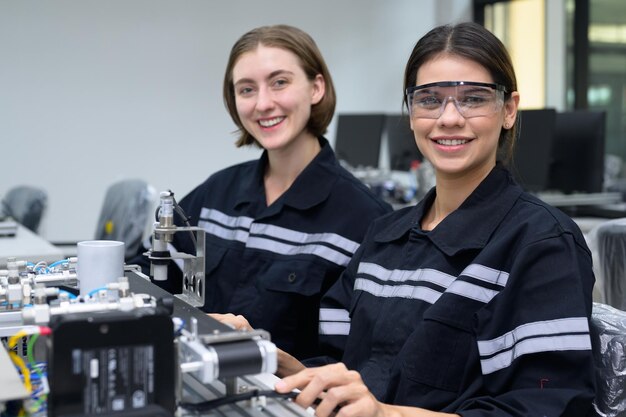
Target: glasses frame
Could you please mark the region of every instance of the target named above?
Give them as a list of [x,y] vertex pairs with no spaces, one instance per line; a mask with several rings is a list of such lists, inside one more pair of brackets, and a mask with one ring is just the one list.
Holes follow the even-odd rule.
[[[409,113],[412,118],[412,96],[414,92],[431,87],[447,87],[470,86],[474,86],[490,88],[502,93],[502,99],[504,102],[504,95],[508,93],[506,87],[500,84],[468,81],[443,81],[439,82],[436,82],[424,84],[416,86],[408,87],[405,92],[406,96],[407,104],[409,108]],[[443,114],[443,110],[447,104],[450,97],[446,97],[442,104],[437,117],[432,119],[437,119]],[[451,97],[454,101],[455,107],[460,114],[465,118],[467,118],[460,109],[460,106],[455,97]],[[476,118],[481,116],[472,116]]]

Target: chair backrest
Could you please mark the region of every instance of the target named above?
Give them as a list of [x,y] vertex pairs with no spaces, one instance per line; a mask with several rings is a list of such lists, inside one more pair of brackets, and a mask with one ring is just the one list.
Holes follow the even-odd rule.
[[9,190],[2,201],[2,211],[4,216],[9,216],[24,226],[36,233],[37,233],[43,216],[47,207],[47,194],[43,189],[32,186],[23,185],[17,186]]
[[601,303],[594,303],[591,322],[592,348],[593,349],[596,374],[596,397],[594,403],[596,414],[602,417],[617,417],[626,415],[626,312]]
[[592,237],[597,248],[597,262],[596,266],[597,272],[597,283],[601,289],[603,302],[615,308],[626,311],[626,218],[620,218],[606,221],[596,227],[592,232]]
[[156,190],[145,181],[138,179],[128,179],[112,184],[107,190],[99,218],[95,235],[96,240],[117,240],[125,243],[125,258],[128,259],[136,255],[152,215],[152,211],[155,206]]

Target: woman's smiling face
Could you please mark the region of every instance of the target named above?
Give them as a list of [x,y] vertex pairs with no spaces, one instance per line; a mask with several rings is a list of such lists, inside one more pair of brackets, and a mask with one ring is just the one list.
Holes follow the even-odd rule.
[[306,129],[311,113],[311,106],[319,102],[324,94],[324,81],[320,74],[313,80],[308,79],[297,56],[291,52],[281,48],[264,46],[260,44],[257,48],[242,55],[233,67],[233,77],[235,98],[238,115],[245,129],[267,150],[284,149],[306,137],[312,136]]
[[[438,176],[452,178],[472,174],[485,177],[495,165],[499,139],[502,127],[506,122],[510,126],[514,123],[517,106],[518,96],[515,92],[510,99],[490,114],[466,118],[458,110],[453,100],[448,100],[439,118],[421,118],[415,115],[411,115],[411,127],[414,133],[416,143],[421,153],[433,164]],[[456,55],[442,53],[428,60],[418,69],[415,85],[423,85],[437,82],[454,81],[467,81],[485,83],[495,83],[487,69],[472,60]]]

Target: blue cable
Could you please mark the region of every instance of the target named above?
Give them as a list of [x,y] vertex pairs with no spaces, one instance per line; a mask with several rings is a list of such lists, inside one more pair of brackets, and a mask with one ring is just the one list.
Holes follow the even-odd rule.
[[64,290],[59,290],[59,293],[63,293],[68,295],[69,297],[70,298],[75,299],[77,298],[76,295],[68,291]]
[[59,260],[54,262],[48,266],[48,268],[52,268],[56,266],[61,264],[65,264],[69,262],[68,259],[62,259],[64,260]]
[[89,292],[88,295],[89,297],[94,296],[92,295],[100,291],[101,290],[107,290],[107,288],[105,287],[99,287],[101,288],[97,288]]
[[178,320],[180,320],[180,324],[177,329],[176,328],[174,332],[175,336],[176,336],[180,335],[185,326],[185,320],[184,320],[181,318],[177,317]]

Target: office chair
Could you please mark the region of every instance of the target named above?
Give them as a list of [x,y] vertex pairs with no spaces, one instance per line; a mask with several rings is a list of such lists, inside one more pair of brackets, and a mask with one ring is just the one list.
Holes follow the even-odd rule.
[[601,303],[594,303],[592,308],[591,327],[590,326],[596,378],[596,397],[594,401],[594,405],[597,415],[604,417],[617,417],[626,415],[626,312]]
[[126,179],[112,184],[107,190],[99,217],[95,234],[95,240],[113,240],[125,242],[125,258],[129,259],[136,255],[145,233],[152,218],[153,210],[156,205],[156,190],[145,181],[138,179]]
[[9,190],[2,201],[2,217],[8,216],[32,231],[37,233],[47,206],[48,197],[46,192],[40,188],[32,186],[23,185],[17,186]]
[[597,261],[597,284],[600,289],[603,302],[615,308],[625,310],[626,308],[626,218],[619,218],[606,221],[597,226],[591,231],[590,238],[590,248],[596,249]]

